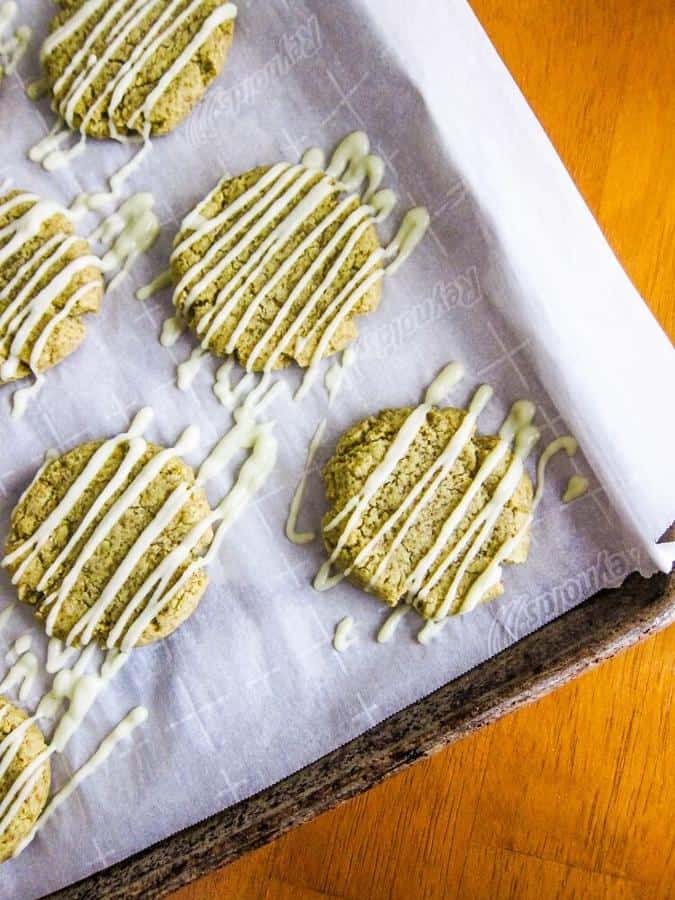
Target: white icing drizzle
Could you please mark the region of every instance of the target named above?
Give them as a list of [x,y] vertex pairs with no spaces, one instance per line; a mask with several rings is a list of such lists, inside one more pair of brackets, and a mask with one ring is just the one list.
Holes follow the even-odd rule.
[[[129,140],[127,134],[119,132],[114,122],[115,115],[123,105],[142,70],[162,46],[171,46],[177,32],[200,10],[203,0],[194,0],[185,6],[181,0],[171,0],[162,7],[159,0],[116,0],[105,9],[106,0],[85,0],[64,23],[47,37],[41,51],[43,62],[80,29],[89,29],[82,44],[52,88],[55,111],[70,129],[78,129],[82,135],[79,143],[66,152],[55,150],[55,156],[48,153],[43,157],[43,164],[53,169],[66,164],[72,157],[82,152],[86,142],[86,131],[93,117],[103,108],[113,137],[123,143]],[[149,147],[150,119],[157,104],[177,77],[218,27],[236,17],[236,6],[231,3],[223,3],[204,18],[199,29],[179,55],[167,68],[139,106],[130,111],[126,118],[125,130],[139,132]],[[98,82],[105,69],[112,74],[99,86],[78,126],[76,112],[79,103]],[[136,45],[124,63],[117,68],[111,65],[133,33],[139,35]],[[104,49],[97,55],[92,51],[100,39],[105,39]],[[146,24],[147,18],[155,12],[159,13],[151,24]],[[98,14],[101,19],[89,28],[90,21]]]
[[16,607],[16,602],[12,602],[3,609],[0,613],[0,631],[5,627],[9,620],[13,612]]
[[96,212],[102,210],[110,203],[120,199],[124,185],[144,160],[145,156],[150,152],[152,145],[148,139],[142,144],[140,148],[129,161],[124,164],[108,178],[108,190],[94,193],[82,193],[76,196],[70,208],[71,215],[75,220],[79,220],[89,212]]
[[6,657],[6,661],[12,665],[5,677],[0,684],[0,693],[5,693],[18,687],[18,698],[23,701],[29,694],[38,671],[38,659],[31,650],[32,640],[30,634],[25,634],[16,640],[11,650]]
[[328,395],[328,399],[329,407],[333,403],[342,385],[347,370],[353,366],[356,360],[357,352],[354,345],[350,345],[343,352],[341,360],[333,363],[328,367],[324,378],[324,382]]
[[335,628],[333,640],[333,646],[336,651],[343,652],[357,641],[353,633],[355,623],[352,616],[347,616],[338,622]]
[[147,720],[148,712],[145,707],[136,707],[128,713],[106,737],[101,743],[96,751],[83,766],[79,768],[60,790],[52,798],[31,830],[22,840],[13,853],[14,857],[18,856],[32,841],[36,835],[48,822],[60,807],[84,781],[105,763],[120,742],[130,736],[134,730]]
[[396,236],[387,249],[387,257],[392,259],[387,268],[387,274],[394,274],[410,255],[421,240],[429,226],[430,220],[428,212],[425,208],[420,207],[409,210],[406,214]]
[[309,148],[303,155],[301,159],[301,164],[307,168],[318,170],[325,168],[326,159],[324,151],[319,148]]
[[[499,440],[483,461],[467,489],[444,521],[431,547],[419,561],[406,581],[405,590],[406,603],[412,604],[415,599],[424,600],[453,564],[458,566],[434,619],[438,622],[453,612],[461,581],[489,538],[503,510],[516,490],[524,470],[524,461],[539,438],[538,432],[531,424],[536,409],[529,401],[516,401],[500,430]],[[393,538],[369,582],[368,589],[373,589],[386,570],[394,554],[444,479],[448,476],[474,433],[478,417],[490,398],[493,389],[483,384],[476,392],[461,423],[441,452],[408,493],[402,502],[347,568],[331,575],[331,569],[377,493],[387,482],[406,455],[425,423],[432,406],[426,402],[412,411],[405,420],[381,461],[369,475],[362,488],[327,525],[328,532],[343,523],[333,550],[316,575],[314,585],[317,590],[323,590],[333,586],[367,561],[385,536],[396,528]],[[502,573],[498,563],[515,550],[525,533],[524,527],[510,544],[506,556],[499,551],[483,573],[472,584],[462,604],[462,611],[473,606],[496,582]],[[512,458],[491,496],[476,514],[461,538],[453,544],[453,537],[484,484],[510,450],[511,441],[515,441]],[[425,400],[439,400],[462,376],[464,370],[457,364],[446,366],[428,389]],[[542,455],[540,483],[543,491],[543,471],[550,456],[562,447],[569,450],[569,443],[566,437],[547,448]],[[535,494],[533,512],[539,501],[539,495]]]
[[480,601],[483,596],[500,580],[502,572],[501,564],[512,555],[524,537],[533,519],[544,492],[546,469],[552,457],[562,451],[571,457],[577,452],[578,446],[576,439],[568,434],[555,440],[548,444],[541,454],[537,466],[537,484],[531,509],[520,529],[515,535],[504,542],[488,565],[472,583],[458,611],[461,614],[471,611]]
[[[214,217],[205,219],[203,211],[222,185],[222,180],[197,210],[183,220],[183,230],[194,229],[173,249],[174,259],[206,236],[222,229],[205,254],[195,261],[175,287],[174,304],[187,313],[194,307],[195,302],[229,265],[244,254],[261,235],[265,235],[231,280],[221,287],[213,305],[199,314],[195,327],[203,349],[209,349],[228,318],[234,314],[241,299],[256,284],[256,293],[239,316],[225,347],[227,354],[234,353],[239,339],[260,308],[265,297],[290,273],[310,248],[334,225],[336,230],[292,289],[267,328],[250,351],[245,367],[251,373],[263,354],[269,353],[262,367],[263,377],[257,390],[262,394],[269,386],[271,375],[283,354],[314,345],[306,376],[296,397],[306,394],[339,326],[360,300],[385,274],[384,264],[391,259],[388,269],[393,272],[412,250],[425,231],[425,214],[421,209],[408,211],[398,234],[387,249],[375,249],[304,335],[302,330],[338,277],[360,239],[374,223],[384,220],[397,200],[391,190],[377,190],[385,170],[381,159],[368,154],[369,142],[364,132],[354,132],[338,145],[325,171],[317,179],[324,156],[316,148],[306,152],[300,165],[276,164],[266,171],[258,181]],[[355,194],[348,195],[319,220],[261,285],[259,276],[329,196],[358,191],[365,179],[366,185],[360,206],[350,211]],[[298,312],[294,309],[299,299],[324,273]],[[278,223],[266,234],[273,222]]]
[[464,366],[459,362],[453,361],[443,368],[429,386],[426,392],[424,403],[431,405],[437,405],[445,399],[452,389],[463,379],[465,372]]
[[7,37],[7,32],[11,30],[18,11],[17,3],[12,0],[8,0],[0,5],[0,81],[5,74],[12,74],[26,51],[32,35],[32,30],[26,25],[20,26]]
[[[538,431],[531,426],[527,426],[516,433],[514,453],[511,461],[490,499],[475,517],[465,533],[438,567],[419,592],[420,597],[425,597],[452,563],[461,557],[461,562],[435,618],[437,620],[443,619],[452,612],[461,580],[468,570],[470,564],[478,555],[490,536],[499,516],[518,486],[524,470],[524,461],[532,450],[539,437]],[[480,577],[469,587],[469,593],[478,600],[484,595],[473,590]],[[466,605],[468,595],[461,607]]]
[[382,644],[387,643],[392,639],[401,621],[409,611],[410,607],[405,604],[400,604],[394,608],[380,628],[377,634],[377,642]]
[[293,495],[286,524],[286,537],[295,544],[305,544],[314,540],[317,534],[313,531],[301,532],[296,529],[310,467],[321,443],[328,420],[325,418],[320,421],[310,442],[302,475]]
[[353,530],[357,527],[366,508],[381,486],[385,484],[398,464],[405,456],[427,418],[430,407],[423,403],[409,414],[400,429],[394,440],[387,450],[383,459],[368,477],[360,493],[352,498],[337,516],[328,523],[326,530],[331,530],[348,516],[347,521],[329,558],[321,567],[314,581],[314,587],[318,590],[323,590],[336,584],[344,578],[346,573],[339,572],[334,576],[330,577],[330,569],[337,559]]
[[165,347],[173,347],[178,340],[185,329],[185,325],[177,315],[166,319],[163,324],[160,337],[160,343]]
[[66,667],[71,660],[78,654],[78,649],[66,646],[62,641],[57,638],[51,637],[48,643],[46,667],[47,673],[54,674]]
[[21,655],[30,650],[32,643],[32,638],[30,634],[26,633],[16,640],[13,647],[13,651],[17,656]]
[[[135,644],[147,626],[171,600],[199,568],[208,566],[217,553],[226,533],[252,497],[260,488],[267,478],[276,460],[276,442],[271,433],[272,423],[258,425],[242,416],[233,430],[238,437],[230,439],[227,457],[239,447],[251,446],[251,452],[241,468],[234,486],[211,514],[195,526],[182,542],[156,569],[130,602],[110,634],[107,645],[112,646],[121,640],[121,650],[131,649]],[[201,557],[190,563],[180,577],[170,589],[166,590],[177,568],[199,542],[204,532],[215,525],[215,534],[207,552]],[[122,632],[141,599],[154,589],[150,599],[135,622],[131,624],[122,639]],[[219,455],[223,453],[221,441]]]
[[[159,474],[166,463],[173,457],[188,452],[195,447],[199,439],[199,433],[195,426],[189,426],[183,433],[174,447],[161,451],[149,460],[119,498],[113,504],[93,531],[56,591],[47,596],[44,605],[49,611],[46,621],[46,631],[51,634],[63,604],[82,571],[86,563],[127,510],[131,508],[144,491]],[[185,484],[181,484],[169,497],[155,518],[141,534],[108,583],[97,600],[71,629],[66,641],[69,646],[78,638],[85,645],[91,641],[98,622],[124,585],[140,560],[152,543],[164,530],[187,500],[190,490]],[[115,479],[114,477],[99,495],[97,502],[109,490]],[[145,448],[145,443],[140,441],[138,457]],[[49,569],[40,584],[48,583]],[[127,461],[132,455],[134,449],[130,446]]]
[[565,491],[562,498],[564,503],[568,503],[586,494],[587,493],[589,484],[588,479],[581,475],[575,474],[570,477]]
[[[157,103],[165,93],[172,82],[176,77],[188,64],[210,37],[213,32],[227,21],[236,18],[237,8],[233,3],[226,3],[213,10],[205,20],[200,29],[169,68],[161,77],[156,85],[146,98],[141,107],[132,114],[129,120],[130,127],[134,127],[136,120],[140,117],[147,123]],[[177,17],[177,21],[190,14],[186,11]]]
[[113,289],[119,281],[126,274],[136,258],[150,248],[154,243],[160,231],[159,221],[154,210],[154,199],[151,193],[143,192],[134,195],[127,199],[118,209],[105,219],[91,235],[91,241],[102,243],[110,248],[103,257],[101,263],[102,271],[108,275],[116,273],[108,285],[108,290]]
[[[29,402],[41,390],[43,379],[39,372],[39,364],[46,345],[55,328],[66,318],[88,293],[99,289],[98,282],[88,282],[75,290],[60,310],[55,309],[54,304],[62,293],[67,290],[75,278],[86,269],[101,267],[99,258],[89,254],[80,256],[67,262],[40,288],[40,284],[61,263],[67,253],[79,240],[77,236],[59,232],[43,242],[19,268],[0,291],[0,302],[5,301],[6,305],[0,314],[0,340],[4,346],[5,358],[0,366],[0,376],[5,381],[16,377],[22,364],[24,352],[29,340],[34,340],[27,363],[36,380],[31,387],[18,390],[14,396],[12,413],[16,418],[23,414]],[[66,211],[56,204],[41,200],[31,193],[20,193],[0,204],[0,215],[20,206],[30,204],[25,212],[0,230],[0,265],[22,250],[24,246],[35,239],[45,223],[55,215],[67,215]]]
[[[207,351],[198,345],[191,353],[187,360],[178,365],[177,370],[177,386],[182,391],[188,390],[192,384],[203,364]],[[172,337],[175,333],[175,329],[172,327],[170,333]],[[169,339],[169,334],[167,331],[167,339]],[[164,340],[164,332],[162,337]]]
[[[292,498],[286,525],[286,536],[292,542],[298,544],[308,543],[315,539],[316,533],[312,531],[302,532],[297,531],[297,523],[300,513],[309,470],[323,438],[327,424],[327,418],[323,418],[319,423],[310,442],[302,475]],[[328,393],[328,406],[333,403],[341,387],[345,373],[354,363],[356,359],[356,349],[351,345],[343,352],[341,361],[334,362],[327,370],[325,377],[325,386]]]
[[[194,574],[212,560],[226,532],[252,496],[265,481],[276,459],[276,442],[271,434],[273,423],[258,424],[242,409],[235,417],[235,425],[218,443],[203,462],[194,485],[182,483],[172,491],[155,517],[138,536],[99,595],[72,627],[65,641],[67,647],[79,642],[83,647],[91,642],[102,617],[119,595],[147,551],[180,512],[193,493],[219,472],[239,449],[250,450],[234,485],[216,508],[191,528],[179,544],[166,555],[129,600],[108,635],[107,646],[127,651],[135,646],[147,627]],[[89,487],[117,447],[124,445],[126,452],[117,470],[102,488],[63,548],[41,577],[36,589],[47,595],[41,606],[47,613],[45,624],[47,633],[51,636],[62,608],[88,561],[122,518],[172,458],[190,451],[199,439],[198,428],[189,425],[174,447],[162,450],[148,460],[128,484],[132,472],[146,451],[148,445],[141,436],[151,419],[151,411],[146,409],[137,414],[128,432],[105,442],[97,449],[61,500],[31,537],[3,559],[2,566],[20,562],[11,580],[16,583]],[[191,555],[212,526],[215,534],[205,554],[190,560]],[[50,590],[51,583],[66,560],[71,560],[57,587]],[[52,653],[56,665],[65,650],[55,644]]]
[[[25,720],[5,736],[0,742],[0,779],[4,776],[19,750],[23,741],[26,732],[30,726],[31,720]],[[7,715],[9,711],[9,707],[4,707],[0,712],[0,724]]]
[[57,121],[48,134],[34,145],[28,152],[28,156],[30,160],[42,165],[47,171],[51,171],[59,167],[59,162],[66,158],[64,152],[60,150],[61,146],[68,140],[70,133],[67,128],[63,128],[61,122]]
[[[141,436],[149,425],[153,416],[152,409],[144,408],[134,417],[128,432],[106,441],[95,452],[83,470],[70,487],[60,502],[30,538],[12,552],[6,555],[0,564],[6,566],[20,559],[22,561],[12,580],[14,584],[18,582],[32,561],[49,540],[55,529],[68,515],[96,475],[105,464],[118,446],[132,438]],[[44,470],[40,469],[36,475],[29,489]]]
[[425,623],[417,633],[417,640],[421,645],[426,645],[439,635],[446,621],[427,620]]
[[15,391],[12,398],[12,407],[11,414],[13,418],[21,418],[24,414],[30,403],[42,389],[45,379],[43,375],[37,375],[32,385]]
[[216,376],[213,388],[214,393],[224,407],[228,409],[234,409],[243,398],[248,396],[247,392],[249,392],[255,380],[251,373],[246,373],[234,387],[231,380],[234,364],[233,358],[229,357],[217,370]]
[[[51,689],[41,700],[34,714],[21,723],[0,742],[0,777],[9,768],[20,749],[28,729],[40,719],[55,717],[64,701],[68,704],[55,729],[51,740],[46,747],[18,776],[0,801],[0,835],[4,834],[41,778],[43,767],[54,754],[63,752],[73,736],[79,729],[100,694],[125,663],[129,656],[114,650],[106,654],[98,673],[87,674],[86,670],[94,649],[90,647],[83,651],[72,668],[60,670],[53,681]],[[15,852],[16,857],[28,841],[26,839]]]
[[145,301],[170,286],[172,282],[171,270],[165,270],[155,277],[151,282],[137,290],[136,294],[136,298],[141,301]]

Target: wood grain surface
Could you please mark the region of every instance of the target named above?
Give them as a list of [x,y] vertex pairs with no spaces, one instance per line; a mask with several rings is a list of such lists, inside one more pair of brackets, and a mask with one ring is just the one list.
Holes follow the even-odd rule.
[[[175,900],[319,900],[323,898],[434,900],[441,898],[537,898],[669,898],[675,896],[675,793],[673,691],[675,628],[669,629],[546,698],[490,726],[367,793],[174,895]],[[668,0],[474,0],[472,6],[552,139],[629,274],[671,337],[675,334],[675,2]]]

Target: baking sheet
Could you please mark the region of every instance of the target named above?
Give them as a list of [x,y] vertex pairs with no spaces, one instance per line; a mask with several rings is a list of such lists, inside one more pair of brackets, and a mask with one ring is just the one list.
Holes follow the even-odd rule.
[[[534,399],[544,441],[572,429],[585,449],[573,463],[591,482],[589,494],[566,507],[558,499],[574,468],[566,458],[556,458],[536,523],[528,565],[505,571],[506,597],[448,624],[439,638],[424,648],[413,640],[420,623],[408,616],[389,646],[372,640],[387,612],[346,583],[323,595],[313,592],[310,579],[324,557],[318,544],[298,548],[285,540],[282,530],[310,437],[327,404],[320,382],[300,406],[289,400],[300,374],[282,375],[289,388],[274,405],[280,452],[275,473],[225,542],[201,608],[175,636],[159,645],[138,651],[93,711],[86,726],[54,766],[57,783],[84,760],[117,719],[139,702],[150,707],[150,719],[64,807],[25,854],[2,868],[0,898],[32,898],[70,883],[275,782],[486,658],[606,585],[616,585],[636,567],[646,573],[673,560],[654,543],[675,514],[672,422],[664,401],[675,372],[672,349],[621,271],[537,124],[463,1],[426,0],[413,18],[396,2],[277,3],[241,3],[237,36],[227,68],[189,121],[157,146],[129,188],[154,191],[163,223],[162,237],[124,285],[108,297],[81,350],[49,375],[46,387],[20,423],[9,419],[10,386],[0,393],[0,529],[48,446],[64,450],[90,437],[119,432],[142,404],[156,409],[151,438],[171,443],[189,421],[202,427],[204,453],[229,426],[229,417],[210,391],[215,361],[203,370],[185,396],[174,387],[175,361],[186,358],[193,344],[188,335],[168,354],[156,339],[170,305],[167,293],[139,305],[132,292],[164,268],[176,225],[223,171],[235,172],[283,158],[295,159],[311,144],[330,150],[346,132],[363,127],[388,165],[387,184],[399,192],[402,209],[423,202],[432,212],[432,231],[407,264],[386,284],[382,306],[361,324],[358,357],[333,408],[317,468],[348,424],[383,407],[415,403],[438,370],[450,359],[462,359],[468,372],[452,399],[464,403],[481,380],[494,384],[497,394],[479,423],[484,431],[495,429],[515,398]],[[70,170],[49,175],[25,159],[26,150],[52,126],[48,105],[28,102],[22,86],[37,75],[37,46],[52,10],[49,4],[25,0],[21,14],[37,31],[30,55],[0,90],[1,177],[68,202],[80,189],[94,189],[128,157],[128,149],[97,143]],[[335,623],[347,613],[354,616],[360,641],[340,656],[329,646]],[[0,635],[0,651],[28,629],[40,636],[27,610],[20,610]],[[324,505],[317,471],[312,472],[302,524],[318,520]],[[213,484],[213,500],[227,486]],[[12,597],[3,575],[2,595]]]

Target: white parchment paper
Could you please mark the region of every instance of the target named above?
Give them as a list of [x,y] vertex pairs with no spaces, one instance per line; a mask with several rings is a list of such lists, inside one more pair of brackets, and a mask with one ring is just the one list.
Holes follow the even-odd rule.
[[[141,305],[132,292],[164,268],[177,223],[223,174],[298,155],[311,144],[330,150],[345,133],[363,127],[388,165],[387,182],[401,195],[401,209],[423,202],[432,214],[432,230],[411,259],[385,287],[382,308],[362,322],[358,358],[334,407],[317,468],[347,425],[383,407],[419,403],[424,387],[450,358],[464,361],[469,375],[451,399],[463,404],[481,380],[495,385],[496,397],[480,420],[483,431],[494,430],[515,398],[535,400],[544,441],[572,429],[585,451],[573,461],[557,457],[536,522],[529,563],[506,571],[504,598],[448,624],[440,638],[424,648],[413,640],[419,623],[408,616],[391,645],[379,646],[372,640],[386,613],[374,600],[345,584],[319,596],[309,583],[323,556],[319,543],[299,548],[287,543],[282,530],[309,439],[327,403],[320,383],[299,407],[285,393],[273,408],[280,448],[278,468],[225,544],[200,609],[180,631],[162,644],[137,651],[54,769],[57,784],[82,762],[119,718],[137,703],[150,706],[150,719],[69,802],[22,857],[1,867],[0,898],[32,898],[66,885],[277,781],[485,659],[604,586],[619,584],[631,570],[670,569],[673,548],[654,543],[675,516],[674,434],[667,401],[675,379],[674,352],[616,261],[542,131],[463,0],[422,0],[411,17],[408,3],[379,0],[244,2],[228,67],[188,122],[157,145],[129,189],[154,191],[163,223],[161,239],[90,323],[86,345],[49,375],[46,387],[22,421],[9,418],[10,387],[0,391],[0,529],[3,535],[13,505],[50,446],[63,451],[84,440],[121,431],[142,404],[156,409],[151,438],[170,444],[190,421],[201,426],[205,451],[229,426],[229,417],[210,391],[215,362],[202,371],[187,395],[174,388],[175,361],[185,358],[193,345],[188,335],[169,353],[158,345],[158,331],[171,306],[167,292]],[[34,43],[19,72],[0,87],[1,172],[15,184],[69,202],[80,189],[94,189],[129,156],[129,149],[95,142],[71,170],[50,175],[26,160],[26,151],[53,124],[48,105],[28,102],[23,85],[38,75],[37,48],[53,10],[47,2],[23,0],[21,17],[35,28]],[[331,649],[333,626],[346,614],[354,615],[361,640],[341,656]],[[18,610],[0,635],[0,652],[27,629],[41,637],[27,610]],[[574,470],[591,481],[588,495],[565,507],[558,498]],[[325,506],[316,470],[309,481],[305,520],[317,521]],[[281,377],[294,389],[300,374],[290,371]],[[10,600],[11,588],[3,575],[0,590]],[[213,499],[227,486],[214,484]]]

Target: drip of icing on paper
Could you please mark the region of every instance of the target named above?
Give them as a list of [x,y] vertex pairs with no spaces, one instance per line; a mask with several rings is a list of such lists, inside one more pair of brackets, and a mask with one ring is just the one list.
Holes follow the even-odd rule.
[[186,328],[177,315],[166,319],[163,324],[160,338],[160,342],[163,346],[168,348],[174,346],[177,341]]
[[0,613],[0,632],[5,627],[9,620],[12,614],[16,607],[16,602],[12,602],[5,607]]
[[109,190],[91,193],[82,193],[76,196],[70,208],[70,212],[74,219],[78,220],[90,212],[97,212],[104,209],[113,202],[118,201],[121,197],[124,186],[128,180],[140,166],[153,146],[147,140],[130,160],[123,165],[110,176],[108,180]]
[[459,362],[453,361],[443,368],[429,386],[426,392],[424,402],[428,405],[438,405],[445,399],[451,391],[463,378],[465,374],[464,366]]
[[404,604],[399,604],[387,617],[385,621],[380,628],[377,634],[377,642],[382,644],[387,643],[392,639],[401,621],[409,611],[410,607]]
[[106,218],[91,235],[91,240],[100,243],[109,248],[102,259],[102,272],[113,276],[108,286],[108,290],[112,290],[126,274],[137,257],[148,250],[154,243],[160,231],[159,221],[154,210],[154,197],[149,193],[145,192],[133,195],[120,205],[118,209]]
[[22,702],[29,694],[38,672],[38,659],[31,650],[32,639],[27,633],[16,640],[11,650],[7,655],[6,660],[12,666],[0,684],[0,694],[18,688],[18,696]]
[[589,484],[588,479],[580,475],[576,474],[570,477],[565,491],[562,498],[564,503],[568,503],[583,496],[587,493]]
[[313,541],[317,534],[312,531],[301,532],[297,530],[297,524],[309,472],[311,466],[323,438],[328,419],[324,418],[320,421],[310,442],[302,475],[293,495],[286,524],[286,537],[295,544],[304,544]]
[[347,616],[338,622],[335,628],[333,640],[333,646],[336,651],[343,652],[358,640],[353,633],[355,622],[352,616]]
[[326,371],[324,382],[328,397],[329,407],[333,403],[339,392],[343,382],[346,372],[356,363],[357,351],[355,345],[351,345],[344,350],[340,361],[333,362]]
[[156,294],[172,285],[172,276],[170,270],[165,270],[155,277],[151,282],[137,290],[136,297],[139,301],[144,301],[150,298]]
[[427,645],[439,635],[443,628],[444,622],[438,622],[433,620],[429,620],[421,627],[417,634],[417,641],[423,645]]
[[[315,531],[300,532],[296,529],[304,496],[308,474],[324,435],[328,419],[324,417],[319,423],[309,445],[302,474],[291,501],[286,527],[286,536],[292,542],[298,544],[308,543],[314,540],[316,536]],[[328,395],[328,406],[332,404],[337,396],[342,385],[346,371],[353,365],[356,359],[356,350],[352,345],[343,352],[341,361],[333,362],[325,373],[325,385]]]

